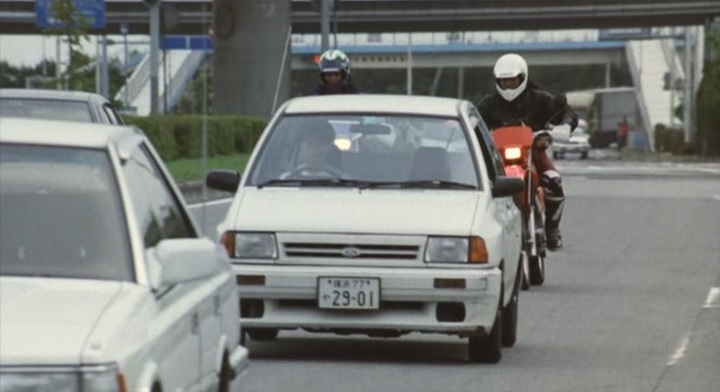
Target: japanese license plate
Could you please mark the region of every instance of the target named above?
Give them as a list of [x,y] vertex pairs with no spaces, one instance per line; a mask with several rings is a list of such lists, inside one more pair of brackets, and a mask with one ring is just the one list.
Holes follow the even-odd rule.
[[378,309],[380,300],[380,278],[330,277],[318,277],[318,305],[320,308],[333,309]]

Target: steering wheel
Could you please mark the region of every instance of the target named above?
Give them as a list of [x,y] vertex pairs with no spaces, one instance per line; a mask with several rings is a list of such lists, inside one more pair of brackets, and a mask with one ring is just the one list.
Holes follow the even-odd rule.
[[298,176],[309,177],[313,177],[318,174],[312,174],[308,175],[307,172],[314,173],[319,173],[320,177],[323,174],[327,174],[331,177],[337,178],[341,178],[346,175],[340,170],[331,166],[319,164],[309,165],[302,164],[293,170],[287,173],[284,177],[293,178]]

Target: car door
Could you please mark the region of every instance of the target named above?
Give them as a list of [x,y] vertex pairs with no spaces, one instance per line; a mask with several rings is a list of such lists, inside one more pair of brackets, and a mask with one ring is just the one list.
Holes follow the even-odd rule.
[[[495,205],[496,217],[503,227],[503,258],[505,265],[504,283],[506,293],[512,292],[519,261],[522,237],[522,231],[521,213],[510,196],[502,198],[493,198],[491,202]],[[473,108],[469,111],[470,122],[474,127],[474,131],[478,138],[489,177],[492,183],[498,176],[505,176],[504,164],[500,153],[497,149],[486,125],[475,109]]]
[[[201,361],[200,317],[199,310],[204,299],[197,289],[199,283],[191,283],[162,287],[156,294],[156,310],[153,320],[142,321],[147,323],[149,344],[148,343],[149,356],[158,364],[160,380],[164,390],[178,390],[191,391],[198,390],[200,377]],[[164,239],[172,238],[197,237],[197,232],[168,185],[168,181],[145,142],[141,142],[133,150],[128,159],[124,161],[122,171],[132,206],[132,210],[146,251],[153,248]]]
[[[200,341],[200,372],[199,379],[200,389],[204,390],[217,383],[218,360],[221,356],[220,342],[223,329],[221,287],[225,284],[226,277],[222,274],[214,277],[193,283],[193,288],[191,294],[195,302],[195,310],[197,326],[197,331]],[[180,229],[167,229],[168,233],[175,232],[172,236],[189,236],[198,237],[199,233],[195,230],[188,214],[181,214],[184,210],[177,193],[169,184],[167,178],[163,187],[166,194],[166,200],[163,208],[167,211],[175,211],[176,221],[173,225]],[[158,154],[153,149],[148,151],[158,167],[162,164]],[[230,297],[225,292],[224,297]]]

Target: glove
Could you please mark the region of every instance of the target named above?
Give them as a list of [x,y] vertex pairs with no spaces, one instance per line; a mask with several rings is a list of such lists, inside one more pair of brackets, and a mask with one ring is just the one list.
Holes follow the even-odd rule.
[[566,143],[569,142],[570,135],[572,131],[570,124],[560,124],[552,127],[551,133],[553,140]]

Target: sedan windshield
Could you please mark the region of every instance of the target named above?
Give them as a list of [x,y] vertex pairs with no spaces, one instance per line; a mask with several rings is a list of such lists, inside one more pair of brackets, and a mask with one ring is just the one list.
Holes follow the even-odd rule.
[[0,112],[2,116],[9,117],[55,120],[79,122],[93,122],[89,104],[83,101],[42,99],[10,98],[2,98],[0,101]]
[[0,146],[0,244],[0,276],[33,276],[114,280],[132,280],[133,274],[125,219],[121,209],[118,188],[107,151],[8,144]]
[[325,186],[388,189],[420,188],[431,189],[479,189],[480,180],[466,132],[457,119],[401,115],[328,115],[287,116],[279,120],[262,147],[248,178],[248,184],[261,187],[270,186]]

